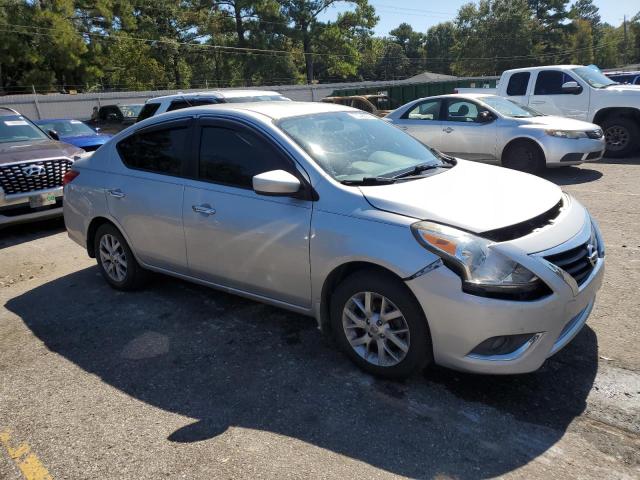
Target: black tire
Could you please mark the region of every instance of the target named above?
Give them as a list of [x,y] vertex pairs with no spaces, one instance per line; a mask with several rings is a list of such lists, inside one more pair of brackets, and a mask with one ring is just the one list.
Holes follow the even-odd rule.
[[[425,367],[433,361],[432,346],[430,334],[426,318],[420,306],[406,286],[400,280],[389,274],[367,269],[358,271],[349,276],[338,285],[331,298],[331,326],[337,343],[350,359],[366,372],[381,377],[395,379],[402,379]],[[370,292],[383,296],[392,303],[391,307],[397,307],[408,327],[408,345],[408,349],[399,363],[387,366],[377,365],[371,362],[377,359],[377,343],[371,347],[375,350],[376,359],[366,360],[351,345],[343,324],[343,312],[353,296],[363,292]],[[363,330],[357,333],[353,330],[349,330],[353,335],[372,336]],[[392,362],[399,360],[392,357],[385,351],[383,356]],[[381,327],[380,331],[392,322],[401,320],[390,320]],[[392,342],[385,344],[392,348],[396,345]],[[398,349],[395,353],[399,358],[402,354]],[[377,341],[371,338],[371,342]]]
[[[94,238],[94,250],[98,266],[103,276],[110,286],[118,290],[126,291],[130,291],[138,289],[144,284],[147,279],[147,271],[140,267],[126,241],[117,228],[110,224],[105,224],[99,227]],[[101,253],[101,241],[107,236],[116,239],[119,245],[119,250],[126,263],[126,270],[121,280],[114,278],[114,274],[109,273],[109,263],[114,260],[103,260],[103,256]]]
[[640,144],[640,127],[637,122],[629,118],[618,116],[613,116],[605,119],[601,125],[605,135],[606,147],[605,156],[613,158],[620,158],[630,156]]
[[512,143],[504,150],[502,157],[502,164],[504,167],[536,175],[543,173],[546,167],[546,161],[543,153],[537,145],[529,141],[521,140]]

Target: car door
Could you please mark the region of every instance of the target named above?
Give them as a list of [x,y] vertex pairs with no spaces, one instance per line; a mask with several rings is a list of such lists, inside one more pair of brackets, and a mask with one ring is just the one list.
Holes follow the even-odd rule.
[[421,142],[434,148],[441,150],[442,123],[440,120],[440,115],[442,99],[426,99],[415,104],[407,110],[401,118],[394,121],[395,124]]
[[489,162],[497,162],[496,151],[496,132],[497,124],[496,120],[484,121],[480,116],[480,112],[488,110],[475,102],[464,98],[449,98],[444,105],[444,120],[442,124],[442,151],[450,155],[470,160]]
[[[587,120],[589,104],[589,88],[581,81],[577,75],[573,76],[563,71],[557,70],[543,70],[537,72],[534,89],[529,98],[529,105],[536,110],[549,115],[556,115],[583,120]],[[582,87],[580,93],[567,93],[562,90],[562,85],[567,82],[575,82]]]
[[312,202],[304,198],[282,197],[258,195],[252,188],[252,176],[274,170],[286,170],[304,181],[304,175],[282,149],[261,132],[237,122],[204,118],[200,120],[194,146],[197,159],[196,178],[186,187],[183,205],[183,214],[188,261],[191,275],[200,279],[298,306],[310,307],[311,295],[309,252],[309,242]]
[[187,169],[191,131],[191,119],[182,119],[154,125],[140,130],[118,142],[115,149],[117,154],[113,161],[113,173],[108,176],[106,194],[109,211],[123,229],[139,259],[145,264],[174,272],[187,274],[187,265],[182,218],[182,206],[185,184],[184,175]]

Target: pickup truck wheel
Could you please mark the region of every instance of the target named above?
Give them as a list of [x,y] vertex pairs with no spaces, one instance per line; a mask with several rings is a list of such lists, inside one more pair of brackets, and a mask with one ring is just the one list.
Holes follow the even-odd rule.
[[431,340],[427,323],[422,309],[406,286],[398,279],[382,272],[367,269],[356,272],[348,277],[338,285],[331,298],[331,314],[332,330],[341,349],[362,369],[377,376],[388,378],[405,378],[429,363],[432,358]]
[[606,149],[605,156],[615,158],[625,157],[631,154],[638,146],[640,131],[639,126],[631,119],[623,117],[614,117],[606,118],[602,124],[606,143]]
[[502,158],[502,164],[504,167],[533,174],[539,174],[543,172],[546,166],[544,155],[540,150],[538,146],[529,141],[515,141],[508,146],[503,153]]
[[148,273],[140,267],[126,241],[117,228],[110,224],[104,224],[98,228],[94,241],[94,250],[96,254],[96,259],[101,272],[106,281],[115,289],[127,291],[137,289],[142,286],[145,281]]

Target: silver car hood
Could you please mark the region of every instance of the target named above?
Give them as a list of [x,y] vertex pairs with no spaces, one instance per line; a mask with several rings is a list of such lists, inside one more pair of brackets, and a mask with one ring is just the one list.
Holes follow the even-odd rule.
[[531,219],[549,210],[561,200],[562,194],[561,189],[554,184],[535,176],[499,167],[458,160],[458,164],[450,170],[422,179],[387,185],[359,187],[367,200],[375,208],[422,220],[430,220],[478,233],[509,226]]

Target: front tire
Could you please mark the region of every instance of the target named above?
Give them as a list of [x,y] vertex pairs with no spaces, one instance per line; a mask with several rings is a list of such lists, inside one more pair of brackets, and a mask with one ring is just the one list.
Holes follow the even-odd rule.
[[406,378],[432,361],[432,345],[426,319],[420,306],[406,286],[398,279],[389,274],[367,269],[359,271],[349,276],[339,284],[332,296],[331,303],[331,318],[332,328],[338,344],[345,353],[362,369],[377,376],[397,379]]
[[94,249],[97,262],[103,276],[110,286],[118,290],[129,291],[138,289],[143,285],[146,279],[146,273],[138,263],[126,241],[117,228],[110,224],[104,224],[98,228],[94,241]]
[[621,158],[631,155],[638,145],[640,134],[640,128],[634,120],[627,118],[618,116],[614,116],[604,120],[602,124],[606,143],[606,147],[605,156],[613,158]]
[[507,168],[521,171],[532,174],[541,174],[544,170],[546,166],[544,155],[538,146],[529,141],[515,141],[506,148],[502,156],[502,165]]

